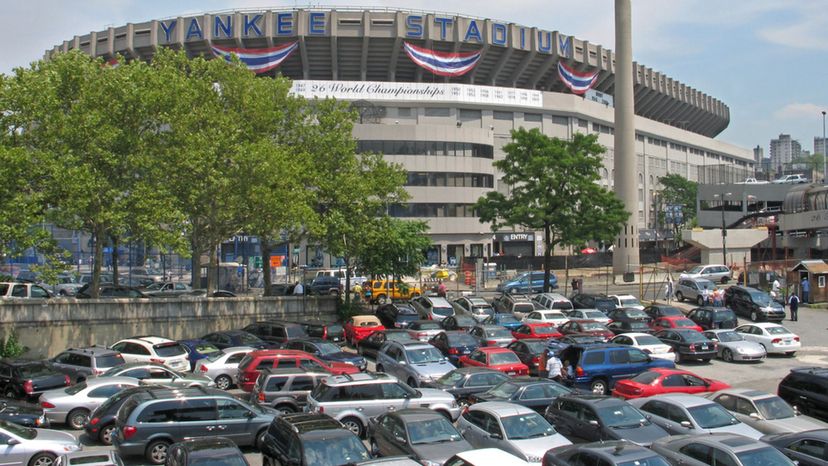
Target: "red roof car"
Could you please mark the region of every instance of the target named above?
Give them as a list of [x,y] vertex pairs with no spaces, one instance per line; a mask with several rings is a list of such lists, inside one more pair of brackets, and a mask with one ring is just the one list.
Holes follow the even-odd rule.
[[572,320],[562,325],[558,328],[563,335],[578,334],[586,334],[598,336],[602,338],[606,341],[616,335],[604,325],[599,322],[592,320]]
[[528,375],[528,366],[522,363],[517,355],[512,351],[508,349],[500,347],[484,347],[476,350],[470,354],[462,356],[459,360],[460,367],[484,367],[500,371],[510,375]]
[[357,315],[347,320],[344,325],[344,332],[345,338],[354,348],[358,342],[375,332],[386,329],[377,317],[372,315]]
[[559,332],[555,326],[550,323],[526,323],[512,331],[512,335],[517,339],[538,338],[546,339],[555,338],[561,338],[563,335]]
[[690,319],[680,316],[670,316],[666,317],[661,317],[654,320],[650,324],[653,331],[657,331],[667,329],[690,329],[702,332],[703,329]]
[[306,352],[297,350],[258,350],[248,353],[239,363],[237,385],[246,392],[251,392],[262,369],[267,368],[288,368],[299,367],[310,371],[327,372],[336,375],[359,373],[359,368],[350,364],[338,362],[329,362],[323,361]]
[[681,393],[696,394],[708,392],[714,392],[731,387],[727,384],[717,380],[703,378],[689,371],[673,369],[654,368],[642,373],[631,379],[617,381],[611,395],[626,399],[654,396],[660,394]]

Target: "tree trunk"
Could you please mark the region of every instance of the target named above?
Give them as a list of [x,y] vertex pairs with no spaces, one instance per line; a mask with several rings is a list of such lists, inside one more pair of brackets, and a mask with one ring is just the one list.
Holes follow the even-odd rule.
[[191,285],[193,289],[198,289],[202,287],[201,282],[201,267],[200,260],[201,252],[198,247],[191,243],[191,251],[192,255],[191,260],[191,277],[192,283]]
[[96,226],[93,231],[94,251],[94,255],[92,273],[92,282],[90,286],[90,298],[99,298],[100,294],[100,284],[101,266],[103,255],[103,243],[102,238],[105,236],[102,227]]
[[345,291],[344,289],[345,297],[345,304],[347,310],[350,306],[351,300],[351,284],[350,286],[351,276],[350,259],[347,257],[344,259],[346,268],[346,274]]
[[[544,277],[543,292],[545,293],[550,292],[551,258],[552,248],[551,229],[550,225],[544,225]],[[531,282],[531,276],[530,278],[530,284]]]
[[[566,296],[567,292],[566,294],[567,287],[569,283],[569,271],[568,258],[570,254],[568,252],[565,258],[565,270],[564,291],[564,296]],[[575,291],[573,287],[572,292],[574,295]]]
[[119,269],[118,265],[119,260],[118,247],[118,238],[112,235],[110,238],[112,246],[112,261],[113,283],[115,286],[119,285]]
[[208,256],[207,279],[207,294],[208,296],[217,289],[217,284],[219,279],[218,275],[218,260],[215,246],[208,249]]
[[260,245],[262,257],[263,276],[264,286],[264,296],[272,296],[272,287],[271,289],[272,279],[270,263],[271,251],[271,244],[268,238],[262,236],[260,239]]

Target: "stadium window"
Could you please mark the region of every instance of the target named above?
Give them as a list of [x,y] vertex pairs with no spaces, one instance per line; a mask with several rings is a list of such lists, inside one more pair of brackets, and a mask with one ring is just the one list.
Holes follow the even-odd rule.
[[588,120],[578,119],[578,127],[581,128],[588,128],[589,124]]
[[598,133],[596,132],[600,132],[600,127],[601,125],[597,123],[593,122],[592,127],[592,131]]
[[644,136],[640,134],[636,134],[636,140],[640,142],[644,142],[645,140]]
[[450,116],[450,109],[443,107],[426,107],[425,110],[425,116],[430,117],[446,117]]
[[567,126],[569,122],[567,117],[565,117],[553,115],[552,118],[552,124],[558,125]]
[[408,107],[401,107],[397,109],[397,115],[400,117],[410,117],[412,114],[412,108]]
[[507,121],[513,121],[514,117],[513,112],[495,111],[493,114],[493,118],[496,120]]
[[481,110],[465,109],[459,109],[458,120],[464,122],[478,121],[482,120],[482,114]]
[[542,122],[542,116],[541,114],[529,113],[524,113],[524,121],[531,122]]

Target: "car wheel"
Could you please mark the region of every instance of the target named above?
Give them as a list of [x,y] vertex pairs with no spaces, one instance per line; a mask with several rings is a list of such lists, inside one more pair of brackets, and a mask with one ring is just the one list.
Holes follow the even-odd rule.
[[7,388],[4,393],[4,397],[6,398],[15,399],[17,398],[17,395],[15,391],[11,388]]
[[729,349],[724,349],[722,355],[722,359],[727,362],[733,362],[733,355],[731,350]]
[[380,295],[378,296],[377,297],[377,302],[380,304],[387,304],[388,300],[386,295]]
[[216,387],[221,390],[229,390],[232,385],[232,380],[229,376],[225,375],[219,375],[215,380]]
[[698,306],[702,306],[704,305],[704,301],[703,296],[697,296],[696,302]]
[[99,440],[102,444],[107,446],[112,445],[113,435],[116,430],[116,427],[113,423],[102,428],[99,434]]
[[678,290],[675,294],[676,298],[677,301],[682,302],[683,302],[685,298],[684,298],[683,294],[679,291]]
[[682,357],[680,353],[679,352],[675,352],[674,361],[677,364],[682,362]]
[[349,416],[344,418],[340,421],[342,425],[353,433],[359,438],[363,438],[364,432],[364,428],[361,422],[358,418]]
[[418,387],[417,380],[416,380],[412,377],[408,379],[407,383],[409,386],[413,388],[417,388]]
[[74,409],[68,413],[66,420],[66,424],[71,428],[75,430],[79,430],[83,428],[89,417],[89,411],[82,409]]
[[288,414],[295,413],[296,411],[292,406],[282,404],[284,405],[279,405],[274,408],[280,413],[283,414]]
[[750,312],[750,317],[752,321],[757,322],[759,321],[759,317],[757,312],[754,310]]
[[385,372],[384,369],[385,368],[381,365],[377,365],[376,368],[376,372]]
[[604,395],[608,392],[608,388],[606,380],[601,379],[596,379],[591,382],[590,386],[590,390],[595,394]]
[[53,466],[55,462],[56,457],[53,453],[43,452],[37,454],[33,456],[29,462],[29,466]]
[[146,459],[152,464],[160,465],[165,463],[169,446],[169,442],[165,440],[158,440],[150,443],[146,450]]

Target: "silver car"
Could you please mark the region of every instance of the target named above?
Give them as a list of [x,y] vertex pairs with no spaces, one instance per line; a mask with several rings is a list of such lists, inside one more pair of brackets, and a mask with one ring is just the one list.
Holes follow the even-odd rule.
[[498,448],[532,463],[540,463],[545,452],[551,448],[572,444],[569,440],[557,432],[549,422],[530,408],[511,403],[499,402],[484,402],[471,405],[458,420],[458,429],[468,442],[476,448]]
[[491,304],[481,297],[473,296],[463,296],[452,301],[452,305],[458,313],[469,315],[479,322],[481,322],[495,312]]
[[83,428],[90,414],[110,397],[124,389],[139,386],[141,382],[135,377],[101,377],[91,378],[70,387],[46,391],[40,395],[39,402],[47,419],[53,423],[66,423],[70,428],[78,430]]
[[80,442],[70,433],[51,430],[30,428],[24,427],[8,422],[0,420],[0,437],[5,438],[0,459],[3,465],[53,466],[57,457],[66,453],[77,451],[82,449]]
[[716,286],[711,280],[704,278],[681,278],[676,285],[675,294],[676,300],[679,301],[690,300],[700,306],[704,306],[704,290],[707,290],[709,299],[712,299],[712,293]]
[[708,396],[728,410],[739,420],[763,433],[768,434],[794,433],[812,430],[828,428],[828,423],[823,422],[805,415],[801,415],[779,396],[772,394],[752,389],[731,388],[719,391]]
[[161,364],[145,362],[134,362],[112,368],[97,378],[103,378],[116,376],[136,378],[140,380],[142,384],[156,384],[177,387],[214,386],[215,384],[212,379],[199,373],[179,372]]
[[630,404],[647,414],[652,422],[665,429],[670,435],[702,435],[712,433],[734,433],[755,439],[759,439],[763,434],[740,421],[720,405],[708,399],[699,396],[684,394],[666,394],[643,398],[628,400]]
[[680,274],[680,279],[691,278],[700,278],[723,284],[727,283],[731,277],[731,270],[725,265],[701,265],[694,267],[688,271]]
[[212,354],[206,358],[198,360],[192,374],[202,374],[214,381],[216,387],[223,390],[228,390],[233,384],[234,377],[238,372],[238,366],[242,359],[249,353],[255,350],[253,347],[240,347],[225,348],[221,352]]
[[717,349],[717,356],[727,362],[740,361],[762,361],[767,355],[765,348],[761,344],[747,340],[740,334],[731,329],[716,329],[704,332],[705,336],[715,342],[718,342]]
[[795,464],[775,448],[761,441],[734,434],[719,433],[705,436],[689,435],[675,436],[657,440],[652,444],[651,449],[665,458],[673,465],[694,466],[724,465],[731,466],[755,466],[759,465],[786,466],[791,466]]
[[376,371],[385,372],[405,381],[410,387],[418,387],[425,383],[433,382],[452,370],[456,369],[438,349],[428,343],[408,343],[391,341],[384,344],[380,349],[376,358]]

